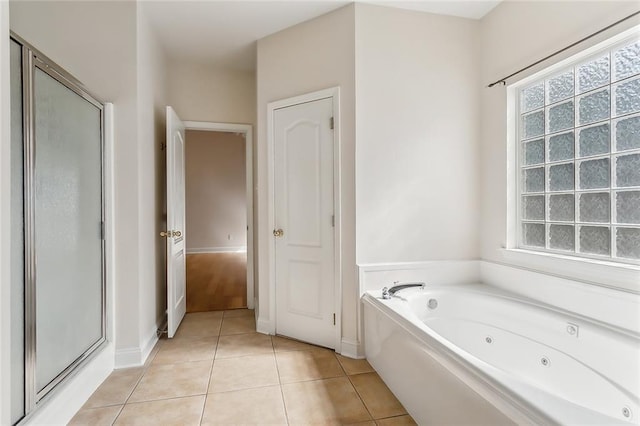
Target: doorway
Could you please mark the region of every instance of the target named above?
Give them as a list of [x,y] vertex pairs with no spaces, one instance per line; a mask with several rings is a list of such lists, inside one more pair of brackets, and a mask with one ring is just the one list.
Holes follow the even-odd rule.
[[230,124],[194,122],[186,121],[185,129],[186,283],[186,313],[247,308],[253,308],[253,286],[252,219],[253,215],[252,202],[252,157],[251,126]]

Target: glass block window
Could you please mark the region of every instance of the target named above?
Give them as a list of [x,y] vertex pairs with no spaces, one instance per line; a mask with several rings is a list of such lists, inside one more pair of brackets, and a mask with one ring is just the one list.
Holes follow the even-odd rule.
[[520,248],[635,263],[640,262],[640,39],[636,38],[614,46],[552,73],[542,73],[542,77],[517,89],[518,139],[518,219],[519,233],[518,244]]

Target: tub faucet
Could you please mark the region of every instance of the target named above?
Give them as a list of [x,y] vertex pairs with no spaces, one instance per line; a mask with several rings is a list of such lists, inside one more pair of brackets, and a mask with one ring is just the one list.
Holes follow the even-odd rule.
[[423,289],[427,286],[425,282],[415,282],[401,283],[396,280],[391,288],[383,287],[382,292],[382,299],[389,299],[394,296],[397,291],[407,288],[414,287],[419,287]]

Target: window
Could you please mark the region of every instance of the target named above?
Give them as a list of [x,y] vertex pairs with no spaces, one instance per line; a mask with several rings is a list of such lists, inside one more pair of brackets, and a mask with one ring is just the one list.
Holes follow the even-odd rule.
[[635,263],[640,260],[640,40],[636,34],[634,39],[612,45],[588,57],[584,56],[566,66],[545,72],[515,88],[518,124],[517,137],[519,170],[518,177],[518,248]]

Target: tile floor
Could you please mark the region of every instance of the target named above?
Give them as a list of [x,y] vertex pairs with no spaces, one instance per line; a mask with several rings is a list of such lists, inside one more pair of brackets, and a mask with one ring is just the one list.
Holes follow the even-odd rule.
[[253,310],[234,310],[187,314],[174,339],[159,341],[144,367],[115,370],[96,391],[71,421],[72,425],[99,425],[124,424],[173,425],[251,424],[274,425],[335,424],[390,425],[416,424],[366,361],[345,358],[330,350],[283,338],[256,333]]

